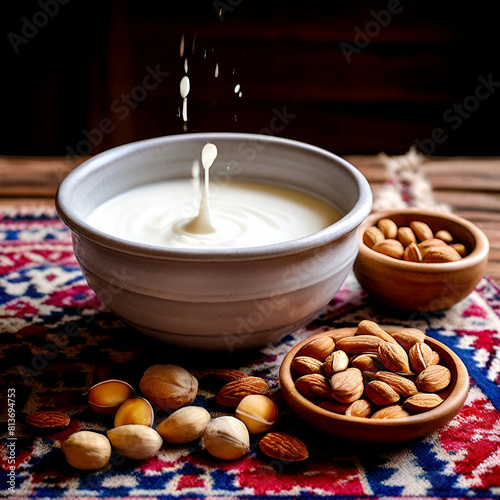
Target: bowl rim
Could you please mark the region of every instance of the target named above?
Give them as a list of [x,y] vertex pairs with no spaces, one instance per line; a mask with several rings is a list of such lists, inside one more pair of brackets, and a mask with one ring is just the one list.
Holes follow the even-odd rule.
[[[342,158],[324,149],[303,142],[279,137],[244,133],[213,132],[163,136],[129,143],[105,151],[85,161],[69,173],[59,186],[56,195],[56,209],[63,222],[75,233],[91,241],[100,246],[124,253],[143,256],[150,258],[189,261],[238,261],[277,257],[295,254],[326,245],[356,229],[370,212],[372,203],[372,193],[368,182],[358,169]],[[259,143],[272,143],[286,146],[323,156],[338,164],[349,173],[358,189],[359,197],[352,209],[333,224],[319,231],[303,237],[279,243],[254,247],[202,249],[194,248],[178,248],[135,242],[110,235],[94,228],[85,221],[71,205],[71,191],[90,172],[94,171],[111,159],[115,160],[135,151],[144,150],[153,145],[193,141],[259,141]]]
[[[382,266],[389,266],[407,272],[429,273],[444,272],[450,272],[462,270],[466,267],[472,267],[479,264],[488,258],[489,246],[489,241],[485,234],[473,223],[464,218],[454,214],[437,210],[409,207],[411,208],[396,210],[384,210],[371,213],[361,224],[359,228],[359,255],[374,261]],[[430,264],[417,262],[412,262],[396,259],[373,250],[366,245],[363,240],[363,234],[366,229],[382,218],[389,218],[398,215],[421,215],[438,219],[444,219],[458,224],[462,226],[472,234],[475,243],[473,249],[466,257],[454,262],[434,263]]]
[[[430,418],[437,421],[448,418],[455,404],[449,397],[453,394],[455,398],[466,400],[469,387],[469,374],[462,360],[446,345],[431,337],[426,335],[426,339],[437,346],[448,354],[455,364],[457,372],[457,378],[455,386],[446,399],[437,407],[426,412],[396,419],[370,419],[340,414],[321,408],[303,396],[295,387],[292,376],[291,362],[302,347],[312,340],[323,336],[327,332],[323,332],[307,338],[295,345],[285,356],[280,366],[279,375],[281,390],[285,398],[289,397],[306,412],[311,415],[316,415],[324,419],[339,422],[358,423],[372,429],[405,427],[409,425],[418,426],[428,422]],[[381,328],[393,331],[410,327],[380,324]],[[357,327],[345,327],[331,330],[337,333],[343,329],[349,328],[355,331]],[[453,417],[459,412],[463,403]]]

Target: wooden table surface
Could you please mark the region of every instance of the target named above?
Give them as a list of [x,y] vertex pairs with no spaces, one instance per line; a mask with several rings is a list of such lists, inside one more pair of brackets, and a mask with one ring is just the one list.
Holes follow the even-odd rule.
[[[444,158],[430,157],[421,167],[432,186],[435,200],[449,205],[453,212],[473,222],[484,231],[490,242],[490,253],[487,274],[500,284],[500,158],[474,157],[448,157]],[[64,157],[25,158],[17,157],[0,157],[0,211],[2,205],[12,203],[13,199],[34,200],[45,203],[53,204],[57,186],[69,171],[82,161]],[[375,155],[351,155],[344,157],[357,167],[366,177],[374,191],[386,181],[386,173],[384,165],[380,157]]]

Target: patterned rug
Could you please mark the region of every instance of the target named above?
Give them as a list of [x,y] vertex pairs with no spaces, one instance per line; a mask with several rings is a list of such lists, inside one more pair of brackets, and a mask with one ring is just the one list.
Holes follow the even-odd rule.
[[[2,423],[12,418],[2,440],[2,469],[0,495],[20,498],[88,497],[209,498],[312,498],[316,497],[353,498],[500,498],[500,290],[486,276],[470,296],[444,313],[410,315],[381,307],[363,292],[352,274],[322,314],[306,327],[256,352],[215,356],[198,355],[161,345],[135,332],[106,310],[85,283],[72,252],[70,235],[51,207],[30,204],[0,208],[0,302]],[[371,446],[342,442],[319,434],[293,414],[279,394],[278,369],[285,354],[296,342],[330,327],[351,326],[366,318],[382,323],[419,327],[454,350],[464,361],[471,377],[470,391],[464,407],[450,423],[425,438],[404,444]],[[106,431],[113,423],[89,411],[85,393],[96,382],[110,378],[124,379],[137,388],[141,374],[151,365],[171,362],[186,367],[199,378],[200,390],[195,403],[208,409],[214,417],[225,413],[213,398],[219,383],[213,373],[217,367],[239,368],[269,382],[280,411],[276,429],[300,437],[310,449],[310,459],[292,465],[269,459],[260,452],[254,439],[248,456],[235,462],[223,462],[209,456],[197,441],[190,445],[165,445],[155,457],[138,462],[113,455],[109,464],[101,470],[88,472],[73,470],[54,444],[80,429]],[[71,425],[62,432],[38,433],[25,424],[26,416],[40,409],[65,411],[71,418]]]

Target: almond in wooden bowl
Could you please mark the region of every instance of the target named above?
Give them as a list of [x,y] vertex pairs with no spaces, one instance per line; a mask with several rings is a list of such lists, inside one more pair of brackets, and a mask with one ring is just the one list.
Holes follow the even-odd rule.
[[[480,229],[472,223],[456,215],[421,209],[410,208],[405,210],[389,210],[371,214],[359,227],[359,240],[360,248],[354,267],[355,276],[366,292],[382,302],[399,309],[414,311],[432,311],[449,308],[470,294],[483,276],[487,262],[489,247],[488,239]],[[422,262],[418,262],[419,258],[411,258],[412,252],[407,252],[408,260],[396,258],[374,250],[366,244],[363,235],[367,229],[376,226],[379,220],[390,219],[403,231],[399,231],[398,237],[405,248],[411,243],[410,232],[417,230],[416,240],[422,257]],[[424,229],[431,229],[426,236],[441,236],[442,246],[434,245],[431,249],[433,253],[426,256],[428,250],[421,240],[425,235]],[[465,248],[467,253],[462,249],[463,258],[456,249],[457,244]],[[448,256],[448,262],[437,261]],[[415,221],[422,223],[416,226]]]
[[[368,443],[385,443],[402,442],[428,435],[455,417],[464,404],[469,389],[469,377],[465,365],[455,353],[443,344],[429,337],[425,336],[425,343],[440,356],[440,364],[448,369],[451,374],[451,380],[446,389],[434,393],[444,400],[439,405],[424,412],[414,411],[403,406],[405,400],[412,396],[418,390],[410,391],[397,402],[398,408],[389,404],[392,411],[395,407],[399,412],[391,411],[389,417],[399,417],[392,418],[382,415],[373,418],[369,417],[351,416],[354,412],[346,411],[349,405],[342,405],[333,400],[310,400],[299,392],[295,385],[297,375],[292,368],[292,361],[303,346],[312,339],[326,334],[324,333],[312,337],[298,344],[289,351],[282,362],[279,375],[282,393],[290,408],[301,418],[317,429],[339,438]],[[343,328],[330,331],[326,335],[335,335],[337,340],[343,334],[353,336],[357,328]],[[390,334],[403,328],[396,326],[383,326],[384,331]],[[370,383],[370,378],[365,375],[365,384]],[[372,404],[374,411],[379,411],[379,406]],[[418,392],[424,395],[430,394]]]

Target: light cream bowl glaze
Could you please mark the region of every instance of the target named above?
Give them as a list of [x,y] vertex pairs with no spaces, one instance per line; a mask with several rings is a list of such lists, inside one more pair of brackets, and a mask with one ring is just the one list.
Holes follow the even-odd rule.
[[[251,134],[212,133],[162,137],[124,145],[100,154],[77,167],[60,185],[55,202],[59,215],[71,230],[76,258],[88,283],[103,303],[120,318],[141,332],[171,344],[198,349],[235,350],[262,346],[306,324],[324,308],[339,289],[351,269],[359,248],[357,230],[371,209],[371,190],[365,178],[348,162],[320,148],[291,140]],[[289,187],[317,197],[331,204],[341,215],[340,220],[310,235],[279,243],[241,248],[177,248],[136,242],[109,234],[88,223],[89,214],[108,200],[137,187],[170,180],[191,178],[193,164],[206,142],[217,144],[218,152],[217,160],[210,169],[211,185],[215,182],[220,190],[233,179]]]

